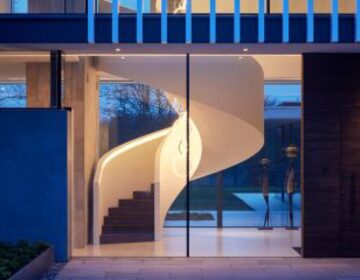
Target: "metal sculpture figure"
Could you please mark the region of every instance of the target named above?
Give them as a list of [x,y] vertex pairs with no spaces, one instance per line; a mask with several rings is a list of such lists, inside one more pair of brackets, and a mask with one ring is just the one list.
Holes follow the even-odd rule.
[[290,225],[287,229],[291,229],[295,228],[294,225],[293,201],[293,195],[295,191],[296,182],[295,173],[294,163],[296,158],[298,157],[298,149],[295,145],[291,144],[286,149],[286,155],[289,160],[289,163],[285,179],[285,187],[287,194],[288,198],[289,220]]
[[270,227],[270,213],[269,194],[269,178],[268,169],[270,162],[271,161],[267,158],[263,158],[260,162],[262,169],[261,185],[262,189],[263,197],[265,201],[266,207],[266,212],[264,220],[263,229],[271,228]]

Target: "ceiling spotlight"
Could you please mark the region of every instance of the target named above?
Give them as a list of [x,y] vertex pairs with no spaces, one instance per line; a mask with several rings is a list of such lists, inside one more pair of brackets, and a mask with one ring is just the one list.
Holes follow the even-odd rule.
[[120,48],[116,48],[115,50],[116,52],[120,52],[122,50]]
[[243,50],[244,52],[248,52],[248,48],[244,48]]

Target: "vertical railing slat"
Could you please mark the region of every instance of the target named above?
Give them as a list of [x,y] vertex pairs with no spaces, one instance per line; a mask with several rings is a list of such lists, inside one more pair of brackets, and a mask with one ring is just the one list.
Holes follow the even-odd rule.
[[240,0],[234,0],[234,43],[240,43],[241,39],[241,26],[240,13],[241,15],[240,6]]
[[88,43],[94,43],[95,41],[95,16],[94,11],[95,5],[94,0],[88,0],[87,5],[88,28]]
[[118,43],[119,41],[119,4],[119,0],[111,0],[113,1],[112,4],[112,42],[114,43]]
[[216,43],[216,0],[210,0],[210,43]]
[[164,44],[168,43],[167,42],[167,35],[168,31],[167,24],[167,0],[162,0],[161,5],[161,42]]
[[307,42],[310,43],[314,42],[314,4],[313,0],[307,0]]
[[258,0],[258,38],[258,42],[261,43],[265,42],[265,4],[264,0]]
[[360,42],[360,0],[356,0],[356,8],[355,23],[356,21],[355,25],[356,25],[355,27],[356,31],[355,31],[356,33],[355,38],[356,42]]
[[339,40],[339,13],[338,0],[332,0],[332,5],[331,24],[331,42],[338,42]]
[[282,23],[282,39],[283,43],[288,43],[289,41],[289,0],[283,0],[283,6]]
[[142,0],[137,0],[137,7],[136,32],[136,39],[137,43],[142,43],[143,41],[143,23]]
[[192,5],[191,0],[187,0],[186,3],[186,43],[192,43]]

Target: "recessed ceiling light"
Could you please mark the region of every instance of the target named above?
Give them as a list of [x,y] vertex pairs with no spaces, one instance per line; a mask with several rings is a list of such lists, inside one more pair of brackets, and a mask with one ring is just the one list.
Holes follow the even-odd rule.
[[248,52],[248,48],[244,48],[243,50],[244,52]]
[[122,55],[121,59],[125,59],[124,55],[123,57]]
[[122,50],[120,48],[116,48],[115,50],[116,52],[120,52]]
[[238,59],[241,60],[244,58],[241,56],[239,56]]

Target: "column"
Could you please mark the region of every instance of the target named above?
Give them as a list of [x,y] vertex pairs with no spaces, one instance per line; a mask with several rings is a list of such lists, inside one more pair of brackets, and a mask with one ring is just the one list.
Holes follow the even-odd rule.
[[73,216],[74,248],[81,248],[88,244],[89,236],[91,232],[90,216],[92,212],[89,208],[91,204],[93,177],[98,156],[99,130],[99,77],[96,70],[93,65],[92,58],[80,58],[79,62],[73,63],[67,63],[65,66],[65,89],[64,106],[72,108],[73,124],[73,195]]
[[27,63],[26,66],[27,103],[27,107],[40,108],[46,108],[50,107],[50,63],[46,62],[42,62],[38,63]]

